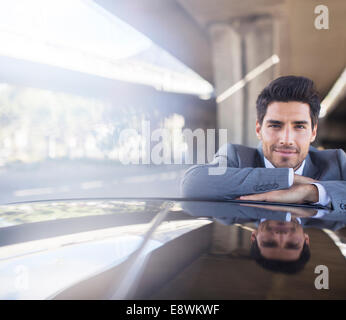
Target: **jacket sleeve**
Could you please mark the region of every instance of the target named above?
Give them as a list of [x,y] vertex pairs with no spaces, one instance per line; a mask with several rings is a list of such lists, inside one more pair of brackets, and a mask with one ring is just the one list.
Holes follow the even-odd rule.
[[346,155],[344,151],[338,148],[337,152],[337,156],[341,180],[323,181],[317,182],[322,185],[326,190],[331,199],[332,208],[335,210],[341,210],[346,213]]
[[[285,189],[289,187],[289,168],[254,168],[250,167],[244,168],[239,168],[239,161],[237,151],[233,145],[229,144],[221,147],[210,164],[192,166],[185,172],[181,184],[181,193],[183,197],[192,198],[199,198],[218,199],[222,200],[233,199],[241,195],[261,193],[273,190]],[[215,174],[215,168],[219,169],[223,174]]]

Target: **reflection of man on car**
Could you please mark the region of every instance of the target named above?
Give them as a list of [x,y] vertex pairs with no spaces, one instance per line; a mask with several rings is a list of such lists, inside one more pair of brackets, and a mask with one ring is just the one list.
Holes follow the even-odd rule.
[[265,268],[270,270],[288,273],[295,273],[299,271],[303,268],[310,258],[309,237],[303,230],[297,219],[293,219],[292,221],[288,222],[269,220],[262,221],[259,225],[257,230],[253,231],[251,235],[251,240],[252,244],[251,249],[251,255],[256,261],[259,264]]
[[346,227],[346,216],[342,210],[335,211],[327,210],[318,210],[314,208],[283,206],[248,204],[237,204],[230,202],[224,202],[188,201],[182,203],[182,207],[185,212],[196,217],[209,217],[222,224],[229,225],[240,223],[242,224],[252,222],[258,227],[251,233],[251,246],[250,253],[252,258],[261,266],[271,271],[287,273],[296,273],[302,270],[310,257],[310,240],[308,234],[304,232],[304,228],[311,228],[337,230]]
[[[231,199],[240,197],[241,200],[281,202],[286,203],[316,203],[324,206],[329,205],[336,209],[346,210],[346,154],[342,149],[326,150],[321,151],[309,146],[316,139],[320,102],[312,81],[303,77],[288,76],[279,78],[270,83],[260,94],[256,104],[257,112],[256,133],[262,145],[257,149],[239,145],[228,144],[221,147],[211,164],[193,166],[186,171],[182,183],[182,193],[184,197],[194,198]],[[222,174],[210,174],[210,169],[216,167],[223,167]]]

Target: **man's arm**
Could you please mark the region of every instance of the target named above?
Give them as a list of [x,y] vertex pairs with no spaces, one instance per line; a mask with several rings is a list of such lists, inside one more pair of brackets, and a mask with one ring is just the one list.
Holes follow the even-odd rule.
[[[289,188],[289,168],[276,168],[272,169],[266,168],[239,168],[238,154],[235,147],[229,144],[221,147],[211,164],[201,165],[196,165],[190,168],[185,173],[181,185],[182,197],[219,199],[233,199],[241,195],[248,194],[257,194],[272,190],[279,190]],[[212,175],[209,168],[214,168],[224,166],[223,174]]]
[[258,194],[241,196],[239,199],[249,201],[263,201],[283,203],[301,204],[306,203],[317,203],[319,199],[318,189],[315,185],[311,184],[300,184],[298,185],[294,185],[286,190],[277,190]]
[[332,208],[336,210],[340,210],[340,209],[346,212],[346,181],[319,181],[319,185],[320,184],[324,187],[331,199]]
[[[317,185],[321,185],[331,201],[332,209],[346,211],[346,183],[345,179],[346,175],[346,155],[342,150],[338,150],[337,159],[338,159],[340,180],[322,181],[324,180],[317,181],[307,177],[295,175],[294,178],[294,185],[285,191],[273,191],[260,194],[240,197],[241,200],[262,201],[267,201],[291,203],[302,203],[306,202],[313,203],[320,201],[320,189]],[[324,202],[322,205],[326,205]]]
[[337,210],[341,210],[346,212],[346,155],[344,151],[338,148],[337,153],[337,158],[340,172],[341,180],[319,181],[317,182],[322,185],[325,189],[328,195],[330,196],[333,209]]

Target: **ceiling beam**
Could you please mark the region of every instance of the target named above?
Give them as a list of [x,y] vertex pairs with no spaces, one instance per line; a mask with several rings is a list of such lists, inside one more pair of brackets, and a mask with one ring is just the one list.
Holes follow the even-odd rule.
[[93,0],[99,5],[117,17],[130,25],[148,37],[156,44],[170,53],[209,82],[213,84],[213,74],[211,54],[211,49],[207,35],[203,30],[175,0],[119,0],[115,1],[111,0]]

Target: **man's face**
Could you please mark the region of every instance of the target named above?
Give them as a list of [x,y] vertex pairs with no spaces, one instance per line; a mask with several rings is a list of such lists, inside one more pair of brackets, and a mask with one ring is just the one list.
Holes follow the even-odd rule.
[[256,238],[261,253],[265,258],[270,259],[286,261],[292,261],[298,259],[302,251],[304,243],[305,241],[309,245],[309,236],[303,232],[303,229],[296,220],[289,222],[285,222],[270,220],[268,220],[261,223],[256,231],[252,233],[251,239],[253,242]]
[[310,108],[308,104],[294,101],[292,102],[273,102],[268,105],[266,113],[261,126],[257,120],[256,123],[256,133],[258,137],[262,142],[262,146],[264,155],[275,167],[286,167],[298,169],[308,153],[310,144],[315,140],[317,129],[317,124],[312,130],[312,125],[310,115]]

